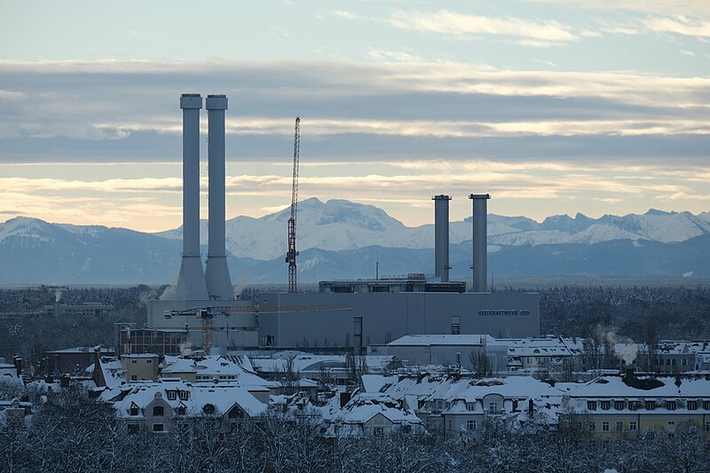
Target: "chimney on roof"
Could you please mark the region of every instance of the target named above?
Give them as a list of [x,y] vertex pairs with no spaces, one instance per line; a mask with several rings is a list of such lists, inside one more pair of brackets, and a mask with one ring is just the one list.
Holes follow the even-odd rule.
[[226,259],[225,224],[226,215],[225,206],[226,195],[225,182],[225,111],[228,107],[228,101],[226,95],[208,95],[206,102],[206,107],[208,111],[208,155],[209,195],[208,200],[209,208],[208,257],[205,274],[209,299],[224,300],[233,299],[233,288]]
[[472,200],[473,222],[473,281],[472,292],[487,292],[487,200],[491,198],[489,194],[470,194],[468,198]]
[[435,275],[440,278],[440,282],[449,282],[449,269],[451,268],[449,264],[449,206],[450,196],[441,194],[431,198],[435,201]]
[[182,94],[180,101],[180,106],[183,111],[183,249],[182,260],[176,290],[179,297],[186,299],[192,299],[203,300],[207,299],[207,288],[200,255],[200,187],[199,164],[200,110],[202,106],[202,98],[200,94]]

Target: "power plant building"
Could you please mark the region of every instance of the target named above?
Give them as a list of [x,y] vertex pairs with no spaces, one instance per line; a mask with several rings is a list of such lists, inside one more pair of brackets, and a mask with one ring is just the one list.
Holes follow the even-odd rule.
[[[539,295],[534,293],[490,293],[487,288],[487,271],[486,236],[488,194],[470,194],[473,203],[473,292],[466,292],[465,282],[449,281],[448,206],[451,197],[444,195],[435,196],[435,274],[432,278],[416,272],[404,278],[321,282],[317,293],[261,293],[256,301],[241,301],[234,298],[226,260],[225,243],[225,178],[224,113],[227,108],[227,96],[211,95],[207,100],[209,116],[209,242],[207,269],[203,273],[199,250],[199,147],[199,111],[203,104],[199,94],[186,94],[181,99],[184,121],[183,131],[184,159],[184,244],[182,264],[176,287],[168,295],[149,303],[148,327],[160,330],[184,330],[193,344],[200,346],[199,341],[209,327],[212,346],[237,347],[354,347],[358,352],[371,344],[383,344],[406,335],[447,334],[488,334],[494,337],[534,337],[539,335]],[[196,315],[210,307],[209,325]]]

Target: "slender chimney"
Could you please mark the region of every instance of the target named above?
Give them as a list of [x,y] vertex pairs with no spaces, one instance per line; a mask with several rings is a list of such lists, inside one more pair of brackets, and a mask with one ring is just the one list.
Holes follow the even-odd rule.
[[206,102],[206,107],[208,111],[208,163],[209,185],[209,232],[208,237],[209,243],[206,270],[206,279],[209,299],[225,300],[233,298],[233,289],[226,258],[225,229],[225,198],[225,111],[227,107],[227,97],[223,95],[208,95]]
[[176,291],[179,297],[185,299],[206,300],[208,295],[206,283],[200,256],[200,219],[199,215],[200,203],[199,146],[199,128],[200,110],[202,106],[202,98],[200,94],[182,94],[180,101],[180,106],[183,111],[183,253]]
[[435,275],[440,278],[440,282],[449,282],[449,206],[450,196],[441,194],[431,198],[435,201]]
[[487,292],[487,200],[491,198],[489,194],[470,194],[468,199],[472,199],[473,209],[473,281],[472,292]]

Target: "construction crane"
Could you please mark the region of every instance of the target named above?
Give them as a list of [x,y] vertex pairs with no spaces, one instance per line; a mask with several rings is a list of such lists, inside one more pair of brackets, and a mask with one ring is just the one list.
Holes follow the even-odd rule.
[[[220,307],[207,307],[203,308],[196,308],[184,310],[168,310],[164,311],[164,315],[167,320],[177,316],[194,316],[201,320],[202,342],[202,348],[205,355],[209,355],[210,353],[212,342],[213,320],[218,315],[230,316],[230,312],[226,308]],[[186,329],[188,325],[186,322]]]
[[294,149],[293,154],[293,172],[292,189],[291,212],[288,222],[288,248],[285,260],[288,264],[289,286],[289,293],[297,293],[297,270],[296,257],[299,253],[296,249],[296,232],[297,210],[298,188],[299,149],[300,147],[300,119],[298,116],[295,120]]

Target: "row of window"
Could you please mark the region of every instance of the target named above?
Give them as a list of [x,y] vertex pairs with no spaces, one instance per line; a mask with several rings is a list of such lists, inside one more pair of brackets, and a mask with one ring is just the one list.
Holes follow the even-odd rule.
[[[623,432],[627,428],[629,432],[638,430],[638,421],[629,421],[625,427],[625,421],[614,421],[614,431],[618,433]],[[611,421],[601,421],[601,432],[611,432]],[[666,428],[668,432],[674,432],[676,427],[676,421],[667,421]],[[597,423],[592,421],[588,425],[588,430],[591,432],[595,432],[597,427]],[[710,432],[710,421],[706,421],[704,427],[706,432]]]
[[[646,400],[642,403],[646,410],[654,410],[659,406],[668,410],[676,410],[679,404],[677,400],[668,400],[663,403],[659,401],[658,403],[654,400]],[[622,410],[627,409],[631,411],[636,411],[639,407],[640,401],[628,401],[618,400],[613,402],[614,410]],[[587,410],[591,411],[595,411],[598,407],[602,410],[610,410],[612,405],[612,401],[606,401],[587,401]],[[697,410],[701,404],[701,401],[695,400],[689,400],[685,402],[687,410]],[[710,401],[702,401],[702,406],[704,410],[710,410]]]
[[[615,421],[615,432],[624,432],[624,421]],[[638,425],[637,421],[628,421],[628,431],[634,431],[638,430]],[[602,429],[600,430],[603,432],[610,432],[610,427],[611,425],[609,421],[603,421],[601,424]],[[597,424],[596,422],[589,422],[588,427],[589,432],[595,432]]]
[[189,397],[189,391],[183,390],[167,390],[166,392],[168,400],[175,400],[179,397],[180,400],[187,400]]

